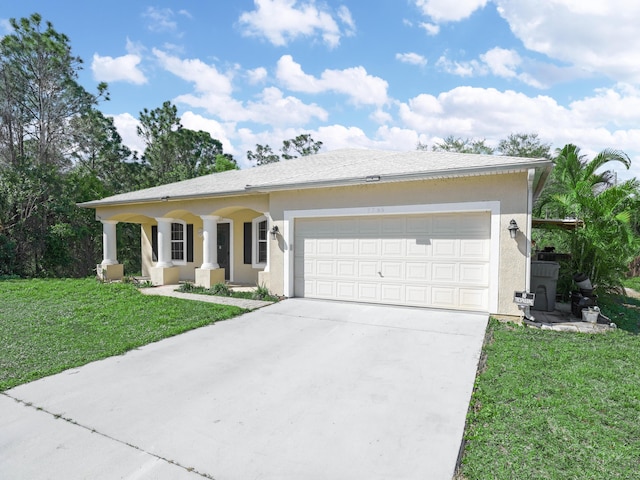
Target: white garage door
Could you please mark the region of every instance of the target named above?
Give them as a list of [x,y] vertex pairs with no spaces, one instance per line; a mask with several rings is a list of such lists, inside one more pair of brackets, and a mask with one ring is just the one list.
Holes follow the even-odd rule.
[[490,213],[456,213],[449,214],[407,215],[296,219],[294,244],[295,260],[295,296],[339,300],[484,311],[489,311]]

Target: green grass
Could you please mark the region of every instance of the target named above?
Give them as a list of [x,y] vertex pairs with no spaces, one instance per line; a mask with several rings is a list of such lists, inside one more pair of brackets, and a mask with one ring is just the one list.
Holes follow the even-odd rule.
[[640,277],[631,277],[633,278],[624,279],[623,284],[626,288],[630,288],[638,292],[640,292]]
[[119,354],[149,343],[244,313],[241,308],[165,297],[143,295],[133,285],[119,283],[103,284],[91,279],[36,279],[32,280],[0,280],[0,391],[92,361]]
[[[484,351],[484,364],[476,381],[476,388],[472,398],[465,437],[466,443],[458,479],[636,479],[640,470],[640,336],[621,329],[602,334],[584,334],[549,331],[502,323],[491,319]],[[625,326],[637,326],[640,315],[632,309],[627,315]]]

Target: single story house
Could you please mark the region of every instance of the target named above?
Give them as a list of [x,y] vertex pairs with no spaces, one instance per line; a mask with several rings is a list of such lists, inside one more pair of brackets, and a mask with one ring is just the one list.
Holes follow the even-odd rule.
[[241,170],[223,172],[83,203],[81,207],[94,208],[103,226],[104,256],[98,274],[109,279],[122,278],[123,270],[116,253],[116,223],[131,222],[141,225],[142,273],[158,285],[190,281],[207,287],[220,281],[263,285],[277,295],[478,311],[516,315],[520,313],[513,301],[514,291],[528,291],[530,272],[532,206],[553,165],[545,159],[422,151],[400,152],[344,149]]

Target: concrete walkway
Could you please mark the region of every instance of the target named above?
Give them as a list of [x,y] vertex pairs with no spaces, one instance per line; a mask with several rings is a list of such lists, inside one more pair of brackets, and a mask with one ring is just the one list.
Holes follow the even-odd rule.
[[21,386],[0,394],[0,479],[110,479],[325,480],[429,480],[452,479],[488,316],[470,313],[318,301],[294,298],[218,323]]
[[200,294],[186,293],[176,291],[179,285],[165,285],[156,287],[144,288],[140,288],[139,291],[144,294],[151,295],[170,296],[172,297],[211,303],[237,306],[248,310],[252,310],[272,304],[273,302],[248,299],[244,299],[231,297],[216,296]]

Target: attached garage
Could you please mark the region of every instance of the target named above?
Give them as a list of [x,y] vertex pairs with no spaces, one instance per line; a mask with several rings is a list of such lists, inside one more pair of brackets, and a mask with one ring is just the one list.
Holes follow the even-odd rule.
[[491,235],[491,212],[471,212],[352,216],[296,219],[294,229],[294,295],[301,297],[479,311],[490,311]]

